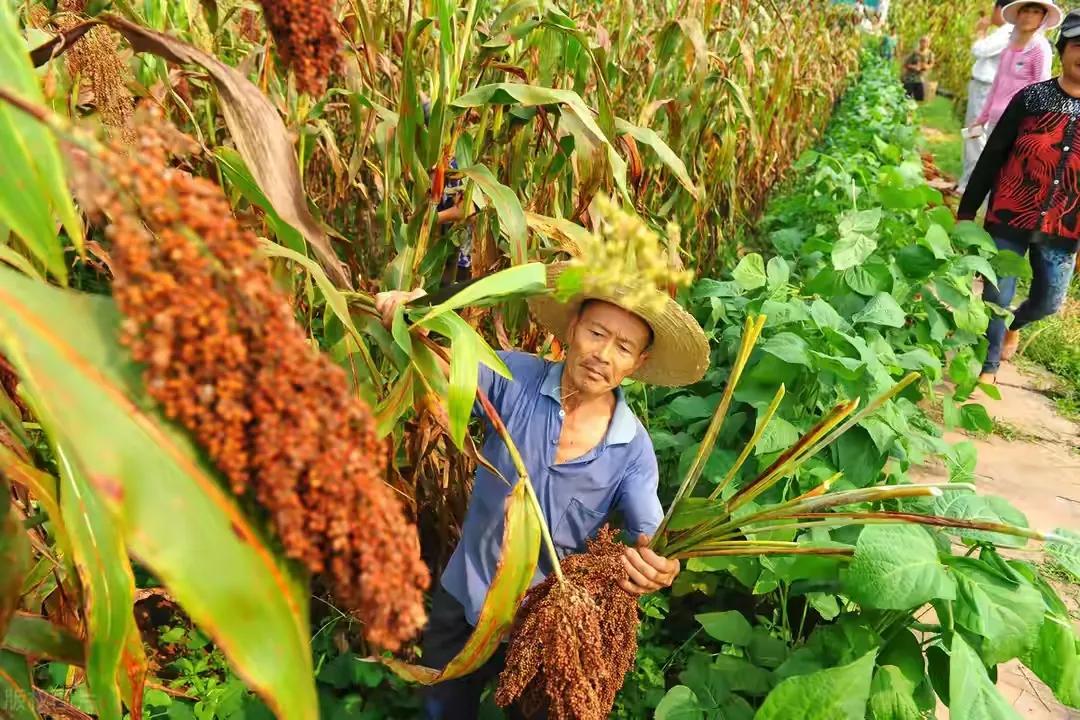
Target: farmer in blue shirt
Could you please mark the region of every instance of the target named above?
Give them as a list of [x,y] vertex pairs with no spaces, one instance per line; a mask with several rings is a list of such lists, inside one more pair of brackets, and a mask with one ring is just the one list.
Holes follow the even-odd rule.
[[[679,562],[658,556],[645,546],[664,514],[657,495],[658,467],[650,437],[624,399],[620,386],[626,377],[664,386],[688,385],[702,378],[708,362],[708,342],[696,321],[666,295],[663,303],[636,305],[633,313],[621,305],[618,290],[607,296],[576,297],[563,304],[548,295],[530,302],[537,320],[565,342],[566,361],[553,363],[523,352],[499,353],[514,377],[510,381],[483,367],[478,382],[508,427],[533,482],[556,548],[561,555],[583,551],[585,543],[617,510],[636,546],[626,548],[623,560],[627,575],[621,584],[625,591],[639,595],[670,586],[679,571]],[[422,663],[440,669],[460,651],[473,630],[499,561],[505,500],[512,488],[483,467],[478,469],[459,543],[434,592],[429,623],[424,635]],[[500,650],[479,672],[432,686],[425,692],[425,718],[463,720],[476,718],[484,686],[501,670],[504,659]],[[498,434],[488,431],[482,454],[507,478],[517,477],[509,455]],[[380,293],[375,302],[385,320],[391,319],[398,304],[421,297],[424,291]],[[550,569],[543,558],[534,582],[539,582]],[[559,270],[557,266],[549,274],[553,281]]]

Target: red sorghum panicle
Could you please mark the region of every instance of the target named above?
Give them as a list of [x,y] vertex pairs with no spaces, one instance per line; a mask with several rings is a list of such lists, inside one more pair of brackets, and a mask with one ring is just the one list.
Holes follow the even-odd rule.
[[423,592],[430,578],[420,558],[416,526],[408,521],[393,490],[383,482],[385,459],[370,409],[351,392],[344,371],[312,348],[287,299],[274,285],[257,253],[257,238],[238,224],[219,186],[169,165],[176,143],[192,144],[155,117],[141,122],[136,152],[125,155],[114,149],[104,158],[116,190],[100,190],[113,249],[114,295],[124,316],[123,339],[135,359],[144,364],[146,389],[169,417],[181,423],[197,438],[238,495],[250,494],[266,510],[288,556],[302,562],[310,571],[327,575],[334,598],[363,620],[368,640],[393,651],[424,625]]
[[625,547],[616,540],[615,532],[605,527],[588,545],[586,553],[571,556],[562,562],[565,583],[550,575],[527,594],[518,615],[508,648],[505,668],[500,676],[496,700],[504,708],[517,700],[526,716],[546,710],[549,720],[603,720],[609,716],[616,695],[636,657],[638,620],[636,598],[622,590],[618,582],[626,575],[620,559]]
[[336,60],[340,45],[335,16],[333,0],[260,0],[266,23],[273,37],[281,60],[293,71],[298,89],[318,97],[325,91],[327,79]]

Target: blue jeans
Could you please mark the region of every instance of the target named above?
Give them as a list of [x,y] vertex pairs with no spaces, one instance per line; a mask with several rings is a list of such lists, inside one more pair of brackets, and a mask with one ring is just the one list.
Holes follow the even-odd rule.
[[[1027,241],[993,238],[999,250],[1010,250],[1022,256],[1028,253],[1033,275],[1028,298],[1015,311],[1010,330],[1016,330],[1056,313],[1061,307],[1066,297],[1075,266],[1076,252]],[[1000,365],[1002,346],[1006,331],[1005,321],[995,315],[990,321],[987,336],[989,343],[986,360],[982,372],[987,373],[996,373]],[[987,280],[984,284],[983,300],[1007,309],[1015,296],[1018,278],[1014,276],[1000,277],[997,288]]]

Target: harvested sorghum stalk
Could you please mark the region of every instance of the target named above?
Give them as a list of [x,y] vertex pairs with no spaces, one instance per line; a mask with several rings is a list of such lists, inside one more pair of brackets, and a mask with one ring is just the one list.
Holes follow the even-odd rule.
[[273,37],[281,60],[294,74],[298,89],[318,97],[325,91],[327,80],[336,60],[340,45],[335,17],[333,0],[259,0],[268,27]]
[[517,701],[527,716],[546,710],[549,720],[602,720],[609,717],[615,697],[636,657],[638,620],[636,598],[623,590],[618,582],[627,575],[620,559],[624,549],[613,530],[606,527],[588,544],[586,553],[571,556],[560,563],[566,581],[560,582],[554,573],[528,592],[521,606],[511,636],[504,669],[500,677],[495,701],[504,708]]
[[110,223],[106,232],[113,246],[114,296],[125,317],[121,339],[143,365],[147,392],[196,438],[228,480],[236,495],[251,495],[265,509],[288,557],[301,561],[312,573],[325,573],[335,599],[361,619],[368,641],[395,651],[424,624],[423,592],[430,578],[420,558],[416,526],[407,519],[393,490],[383,482],[385,458],[370,409],[352,393],[343,370],[312,348],[285,295],[277,290],[257,253],[257,238],[238,224],[219,186],[170,166],[170,156],[180,149],[196,152],[194,144],[156,116],[140,120],[137,148],[125,155],[116,143],[104,157],[109,181],[94,192]]

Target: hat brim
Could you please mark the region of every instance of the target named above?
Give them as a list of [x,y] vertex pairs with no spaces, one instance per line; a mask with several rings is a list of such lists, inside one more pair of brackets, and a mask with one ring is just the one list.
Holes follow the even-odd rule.
[[[586,293],[575,297],[564,303],[549,295],[533,297],[529,301],[530,309],[538,322],[562,341],[566,341],[569,327],[585,300],[600,300],[623,308],[639,317],[651,327],[653,334],[653,343],[641,368],[631,376],[635,380],[658,386],[674,387],[692,384],[700,380],[704,375],[709,363],[709,345],[703,330],[696,320],[671,298],[664,295],[665,302],[662,308],[636,307],[632,309],[625,306],[621,298],[623,294],[616,290],[610,294]],[[556,279],[568,267],[568,263],[555,263],[547,267],[548,287],[554,289]]]
[[1005,21],[1010,24],[1015,24],[1017,19],[1017,15],[1021,7],[1030,4],[1037,4],[1046,8],[1046,16],[1040,29],[1044,31],[1052,30],[1061,25],[1064,16],[1060,8],[1053,3],[1046,0],[1016,0],[1004,6],[1002,10],[1002,16]]

